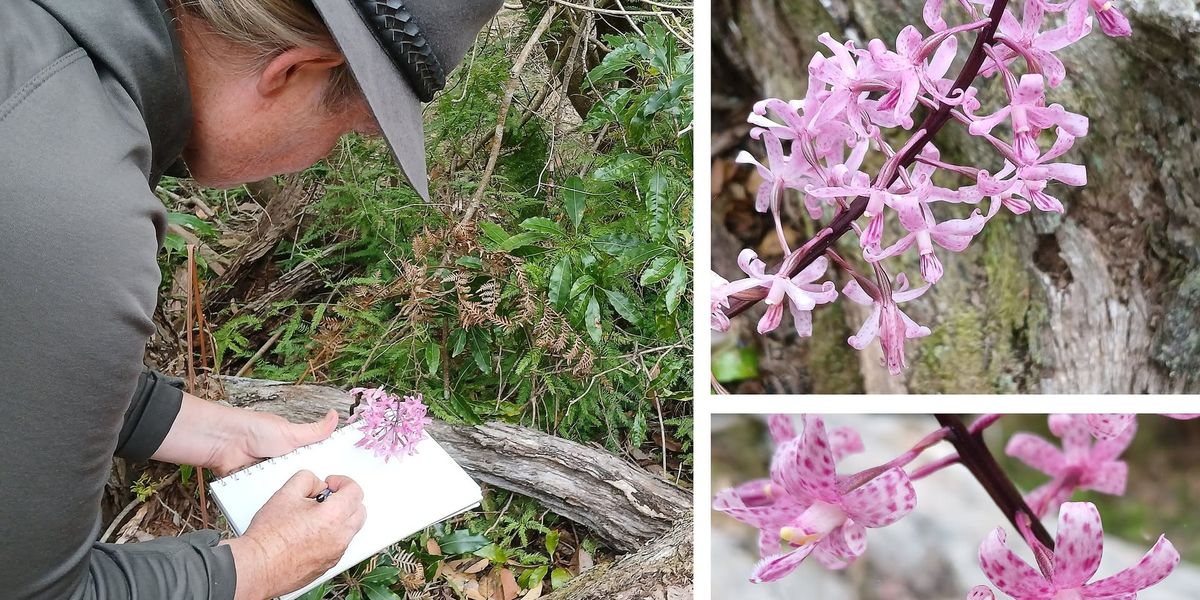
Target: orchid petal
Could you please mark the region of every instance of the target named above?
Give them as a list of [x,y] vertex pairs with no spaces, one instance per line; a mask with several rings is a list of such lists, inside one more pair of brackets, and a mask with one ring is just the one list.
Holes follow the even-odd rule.
[[979,553],[980,565],[988,579],[999,589],[1010,596],[1021,599],[1044,598],[1051,598],[1056,592],[1053,586],[1031,567],[1010,550],[1005,544],[1006,536],[1004,530],[998,527],[989,534],[981,545]]
[[1171,543],[1161,535],[1157,542],[1137,564],[1114,575],[1083,586],[1082,590],[1087,597],[1101,598],[1126,594],[1134,594],[1161,581],[1171,573],[1181,560],[1179,554]]
[[1058,475],[1065,467],[1065,460],[1060,450],[1048,441],[1036,435],[1019,431],[1011,437],[1005,449],[1006,454],[1023,462],[1027,465],[1048,475]]
[[841,505],[850,518],[866,527],[881,527],[892,524],[907,515],[916,506],[916,495],[908,476],[901,468],[891,468],[843,497]]
[[1071,502],[1061,505],[1054,554],[1054,568],[1053,583],[1060,589],[1078,588],[1090,580],[1098,568],[1103,551],[1103,531],[1099,513],[1094,504],[1084,502]]

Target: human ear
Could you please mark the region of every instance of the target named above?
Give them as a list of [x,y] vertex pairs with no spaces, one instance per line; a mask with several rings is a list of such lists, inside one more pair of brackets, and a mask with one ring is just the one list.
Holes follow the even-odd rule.
[[257,91],[263,97],[273,96],[281,92],[287,85],[304,78],[318,77],[322,81],[326,79],[330,70],[343,64],[345,60],[341,54],[325,49],[314,47],[298,47],[284,51],[270,61],[258,76]]

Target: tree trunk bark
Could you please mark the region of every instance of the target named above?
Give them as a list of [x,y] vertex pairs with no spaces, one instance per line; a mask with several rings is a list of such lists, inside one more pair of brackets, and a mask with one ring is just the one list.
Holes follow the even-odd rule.
[[[964,254],[941,253],[947,274],[932,292],[914,304],[910,316],[935,330],[933,336],[909,342],[909,370],[900,378],[889,377],[878,363],[879,352],[855,353],[843,344],[865,317],[855,306],[815,313],[814,338],[802,340],[781,330],[762,340],[762,378],[732,386],[736,391],[999,392],[1081,392],[1122,393],[1195,392],[1200,390],[1200,165],[1200,41],[1200,14],[1188,3],[1148,0],[1121,6],[1133,21],[1133,38],[1108,38],[1098,31],[1060,54],[1069,72],[1065,84],[1048,92],[1048,99],[1091,118],[1090,131],[1063,160],[1086,165],[1089,181],[1085,188],[1052,187],[1067,208],[1065,214],[999,215]],[[740,148],[763,154],[744,134],[744,119],[752,102],[763,97],[801,98],[806,87],[806,67],[822,31],[861,42],[878,37],[891,44],[905,24],[922,25],[923,2],[881,3],[832,0],[825,9],[818,0],[717,0],[714,27],[714,95],[714,173]],[[739,272],[733,261],[741,247],[771,246],[766,217],[753,213],[750,196],[756,183],[743,169],[723,183],[714,200],[714,268],[726,278]],[[999,168],[989,150],[952,124],[935,141],[945,161]],[[735,338],[750,339],[758,309],[741,318]],[[804,240],[804,216],[790,215],[791,228]],[[850,245],[842,245],[843,256],[857,254]]]

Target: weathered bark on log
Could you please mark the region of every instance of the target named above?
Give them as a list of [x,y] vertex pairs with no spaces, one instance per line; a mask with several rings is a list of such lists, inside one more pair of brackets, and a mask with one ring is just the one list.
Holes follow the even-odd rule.
[[[1133,23],[1133,38],[1108,38],[1098,31],[1061,54],[1069,74],[1064,85],[1048,92],[1048,99],[1091,118],[1090,131],[1063,160],[1086,165],[1089,181],[1085,188],[1051,187],[1067,208],[1065,215],[999,215],[964,254],[940,253],[947,273],[933,292],[912,305],[911,316],[935,329],[933,336],[910,343],[910,370],[900,379],[889,377],[871,354],[847,352],[843,344],[817,341],[823,334],[841,343],[865,317],[849,304],[833,318],[818,310],[814,338],[800,340],[782,329],[763,341],[767,358],[763,380],[749,384],[771,392],[836,391],[822,381],[867,391],[966,392],[1194,392],[1200,390],[1200,243],[1200,29],[1200,13],[1194,4],[1165,0],[1144,0],[1121,5]],[[922,1],[879,3],[832,0],[826,10],[818,0],[717,0],[714,24],[714,94],[718,97],[715,129],[739,127],[751,102],[762,97],[802,98],[806,83],[806,66],[821,32],[862,41],[877,37],[891,42],[906,23],[921,24]],[[742,247],[757,247],[768,233],[741,222],[746,207],[725,195],[714,199],[714,267],[725,276],[738,273],[732,259]],[[950,126],[934,141],[948,162],[999,167],[989,148]],[[743,317],[751,331],[758,311]],[[762,153],[742,136],[742,147]],[[740,147],[726,144],[724,157]],[[791,215],[796,230],[803,218]]]
[[[661,479],[602,450],[533,430],[504,424],[489,424],[472,427],[451,425],[435,420],[427,429],[475,479],[535,499],[558,514],[587,527],[609,547],[622,552],[634,552],[652,540],[668,534],[675,523],[691,514],[691,495]],[[346,392],[332,387],[306,384],[300,385],[246,378],[221,377],[227,400],[231,405],[277,414],[294,421],[318,420],[332,407],[345,417],[352,401]]]
[[624,556],[614,562],[593,567],[570,581],[567,586],[545,597],[549,600],[690,600],[693,596],[693,518],[689,516],[678,520],[666,535],[652,542],[636,552]]

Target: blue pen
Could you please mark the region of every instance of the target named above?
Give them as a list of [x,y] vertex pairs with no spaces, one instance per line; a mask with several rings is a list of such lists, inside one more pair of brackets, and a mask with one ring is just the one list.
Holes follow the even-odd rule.
[[317,501],[315,502],[322,503],[334,492],[331,488],[327,487],[312,498]]

